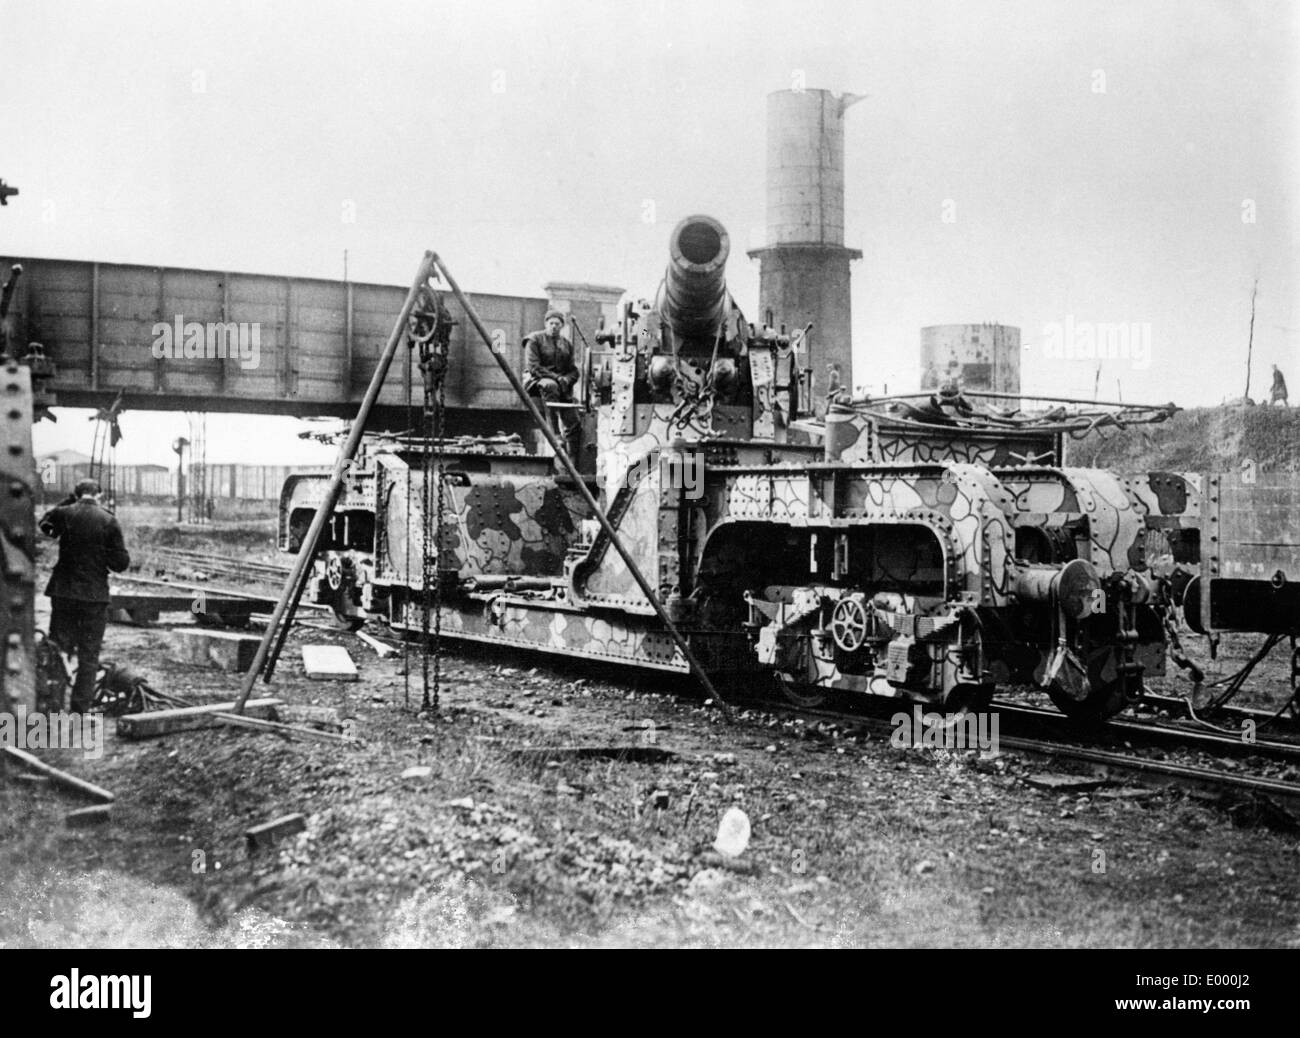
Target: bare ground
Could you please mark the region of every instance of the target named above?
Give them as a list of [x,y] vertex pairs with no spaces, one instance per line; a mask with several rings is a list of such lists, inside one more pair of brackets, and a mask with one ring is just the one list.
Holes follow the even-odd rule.
[[[519,657],[485,659],[477,648],[447,659],[440,713],[420,715],[420,658],[382,660],[350,636],[299,627],[291,638],[271,691],[289,703],[335,706],[365,743],[356,749],[225,728],[131,742],[111,736],[102,760],[58,750],[44,757],[117,793],[111,823],[70,830],[63,816],[82,802],[45,784],[0,772],[0,946],[980,946],[1300,946],[1300,835],[1233,824],[1247,815],[1184,792],[1111,787],[1085,794],[1044,792],[1023,781],[1044,766],[1005,756],[895,749],[882,741],[750,712],[732,725],[696,699],[645,679]],[[198,700],[232,698],[237,677],[172,662],[166,629],[110,626],[104,656],[130,662],[158,689]],[[511,748],[574,745],[655,746],[677,754],[664,764],[603,759],[534,764],[511,756]],[[307,681],[301,672],[301,644],[345,644],[362,673],[357,683]],[[252,825],[297,811],[308,828],[277,848],[250,858],[242,834]],[[711,851],[720,818],[731,805],[745,810],[754,830],[748,849],[734,862]],[[403,779],[405,769],[424,765],[429,775]]]

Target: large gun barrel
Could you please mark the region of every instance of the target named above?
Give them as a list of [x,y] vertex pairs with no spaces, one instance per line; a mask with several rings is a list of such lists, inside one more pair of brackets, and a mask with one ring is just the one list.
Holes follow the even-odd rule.
[[670,241],[670,259],[659,294],[658,308],[679,344],[695,342],[710,345],[726,313],[728,295],[723,271],[730,249],[729,234],[718,221],[706,215],[694,215],[682,220],[673,231]]

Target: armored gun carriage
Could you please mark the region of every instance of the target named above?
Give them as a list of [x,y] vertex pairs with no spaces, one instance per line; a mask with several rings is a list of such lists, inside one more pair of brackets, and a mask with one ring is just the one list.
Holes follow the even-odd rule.
[[[813,414],[811,378],[801,367],[801,337],[748,323],[725,287],[728,232],[711,217],[692,216],[672,231],[668,270],[654,300],[633,302],[587,353],[581,391],[587,434],[596,445],[577,475],[591,495],[521,442],[406,436],[372,437],[349,472],[317,551],[308,593],[349,623],[375,617],[399,632],[428,631],[431,599],[442,637],[685,673],[692,669],[676,631],[709,675],[774,678],[800,703],[832,694],[905,696],[947,710],[983,704],[1000,683],[1035,685],[1071,716],[1096,721],[1116,714],[1141,693],[1144,677],[1163,673],[1171,618],[1200,567],[1200,477],[1174,473],[1126,475],[1065,464],[1066,439],[1100,425],[1161,421],[1177,408],[1051,404],[1035,413],[1014,402],[950,391],[915,401],[832,398],[822,416]],[[328,486],[328,476],[295,476],[284,486],[279,545],[297,551]],[[656,593],[651,602],[623,554],[625,546]],[[1282,567],[1299,572],[1294,547]],[[609,524],[597,524],[593,499]]]

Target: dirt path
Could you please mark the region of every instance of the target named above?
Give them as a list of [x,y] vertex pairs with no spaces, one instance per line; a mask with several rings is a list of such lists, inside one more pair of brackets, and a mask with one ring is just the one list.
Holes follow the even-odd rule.
[[[609,683],[607,674],[516,659],[494,664],[469,654],[449,659],[440,717],[418,716],[420,662],[413,656],[409,710],[402,657],[383,662],[352,636],[299,629],[291,638],[272,691],[289,703],[336,707],[365,741],[356,749],[229,729],[190,732],[134,743],[112,736],[101,760],[50,752],[47,759],[118,793],[110,824],[69,830],[62,819],[79,801],[9,772],[0,788],[0,873],[11,890],[0,902],[0,945],[336,946],[491,945],[1151,946],[1300,944],[1300,837],[1263,828],[1239,829],[1222,806],[1169,791],[1042,792],[1023,782],[1039,765],[969,753],[895,749],[880,740],[862,742],[837,730],[749,714],[733,725],[691,699]],[[110,626],[104,656],[128,660],[160,690],[200,700],[232,697],[235,677],[171,662],[166,629]],[[661,764],[601,759],[537,763],[510,756],[511,748],[572,745],[656,746],[676,754]],[[307,681],[300,663],[303,643],[346,645],[363,675],[357,683]],[[295,811],[307,817],[306,830],[278,848],[250,859],[242,835],[249,826]],[[733,805],[745,810],[754,830],[749,848],[728,867],[711,849],[722,813]]]

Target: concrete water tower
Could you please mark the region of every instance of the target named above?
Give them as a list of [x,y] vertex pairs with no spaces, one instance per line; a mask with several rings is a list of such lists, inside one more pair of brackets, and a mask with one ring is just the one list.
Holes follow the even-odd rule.
[[981,390],[1018,395],[1020,391],[1020,366],[1021,349],[1019,328],[986,323],[930,326],[921,329],[921,390],[937,389],[948,380],[958,380],[964,389]]
[[862,95],[835,95],[825,90],[786,90],[768,94],[767,143],[767,234],[765,246],[747,253],[760,261],[760,317],[769,312],[791,331],[813,322],[809,363],[815,375],[816,395],[822,397],[827,387],[827,364],[839,365],[842,386],[853,387],[852,365],[850,261],[861,258],[862,252],[844,246],[844,114]]

